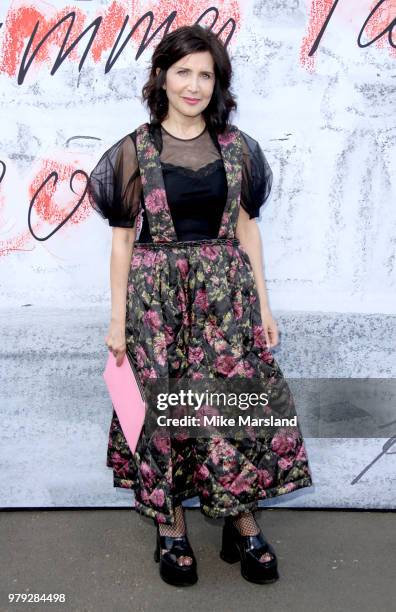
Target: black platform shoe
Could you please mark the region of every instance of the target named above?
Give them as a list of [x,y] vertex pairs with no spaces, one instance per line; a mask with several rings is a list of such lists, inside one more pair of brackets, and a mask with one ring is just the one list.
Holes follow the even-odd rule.
[[[179,537],[164,536],[160,535],[158,525],[157,528],[157,542],[154,557],[155,561],[160,563],[159,569],[161,578],[166,582],[175,586],[190,586],[198,581],[196,559],[188,539],[187,534]],[[176,560],[181,556],[188,556],[192,558],[192,563],[188,565],[180,565]],[[161,553],[162,549],[166,549],[166,553]]]
[[[225,561],[229,563],[234,563],[240,560],[241,564],[241,574],[248,581],[260,584],[275,582],[279,577],[277,569],[277,559],[273,547],[265,540],[261,531],[257,535],[249,536],[241,535],[232,521],[232,517],[225,517],[225,521],[222,534],[222,547],[220,553],[220,557]],[[271,560],[263,562],[259,560],[264,553],[269,553],[273,556]]]

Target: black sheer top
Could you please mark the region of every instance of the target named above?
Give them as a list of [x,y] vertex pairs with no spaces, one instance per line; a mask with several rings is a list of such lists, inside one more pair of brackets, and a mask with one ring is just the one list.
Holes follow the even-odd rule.
[[[159,152],[167,198],[178,240],[197,240],[217,237],[227,196],[227,181],[219,145],[215,136],[208,128],[192,139],[181,139],[170,134],[160,125],[151,124],[153,138]],[[113,227],[134,227],[138,213],[142,208],[143,222],[137,242],[152,242],[148,225],[136,151],[136,130],[117,142],[104,153],[90,174],[88,185],[89,204]],[[260,209],[268,197],[272,186],[272,171],[258,142],[241,130],[243,149],[242,184],[241,189],[241,205],[249,214],[250,218],[258,217]]]

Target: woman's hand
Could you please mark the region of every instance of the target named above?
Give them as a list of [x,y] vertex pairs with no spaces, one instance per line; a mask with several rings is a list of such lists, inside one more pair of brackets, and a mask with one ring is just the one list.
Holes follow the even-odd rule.
[[278,331],[277,324],[275,320],[272,315],[271,311],[266,306],[261,309],[261,316],[267,347],[270,348],[277,345],[279,340],[279,336]]
[[126,351],[125,324],[117,321],[111,320],[109,328],[108,334],[105,338],[105,342],[107,346],[112,352],[116,359],[116,365],[119,366],[122,364]]

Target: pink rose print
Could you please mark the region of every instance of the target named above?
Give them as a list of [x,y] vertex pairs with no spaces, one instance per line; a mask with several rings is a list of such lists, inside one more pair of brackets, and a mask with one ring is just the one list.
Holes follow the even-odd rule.
[[144,368],[140,373],[142,380],[145,380],[151,378],[158,378],[158,376],[154,368],[152,367],[150,368]]
[[231,484],[234,477],[233,474],[226,474],[219,476],[217,479],[220,485],[223,487],[228,489]]
[[237,320],[241,319],[243,313],[242,304],[242,298],[240,294],[238,294],[238,297],[234,300],[233,305],[234,318]]
[[232,482],[228,489],[232,494],[238,495],[249,490],[251,486],[251,482],[246,473],[240,473]]
[[276,433],[273,438],[271,442],[271,448],[278,456],[283,456],[288,454],[295,449],[296,443],[295,436],[292,434],[287,432],[285,433]]
[[136,357],[138,368],[141,369],[143,368],[145,363],[147,359],[147,356],[143,347],[139,346],[138,346],[136,350]]
[[232,371],[235,366],[235,358],[230,355],[220,355],[220,356],[216,358],[214,363],[216,368],[221,374],[228,375]]
[[238,362],[235,367],[229,374],[230,378],[232,376],[238,376],[242,377],[251,378],[253,377],[255,372],[253,367],[246,361],[241,360],[243,361]]
[[[224,212],[222,221],[223,225],[228,225],[230,216],[228,212]],[[232,167],[233,166],[229,165],[229,169],[232,169]]]
[[162,524],[166,524],[166,520],[167,520],[164,514],[159,512],[157,512],[156,518],[157,522]]
[[145,151],[148,158],[152,158],[156,155],[156,151],[155,147],[151,144],[147,144],[146,147]]
[[112,454],[112,460],[116,474],[120,477],[126,477],[127,475],[128,463],[128,459],[127,459],[123,457],[117,451]]
[[152,441],[155,447],[160,453],[164,454],[169,453],[170,449],[170,445],[169,436],[165,436],[160,434],[160,432],[156,432],[152,437]]
[[204,357],[204,352],[202,348],[198,346],[199,347],[191,347],[191,345],[188,349],[188,359],[189,363],[199,363]]
[[184,310],[186,311],[183,312],[183,316],[182,319],[183,325],[185,325],[189,327],[191,326],[191,311]]
[[205,480],[209,477],[210,473],[208,469],[205,465],[200,465],[195,471],[195,475],[198,480]]
[[161,320],[159,314],[154,310],[148,310],[144,315],[143,319],[144,323],[144,325],[148,326],[152,331],[156,331],[160,329],[161,327]]
[[221,457],[221,453],[217,447],[215,447],[209,455],[210,459],[214,465],[218,465],[220,461]]
[[234,143],[236,138],[236,133],[232,131],[229,131],[218,135],[218,142],[224,146],[228,146]]
[[235,448],[234,448],[224,440],[222,438],[221,442],[223,449],[222,448],[223,457],[227,460],[233,459],[235,455]]
[[215,325],[214,329],[216,338],[225,340],[224,339],[226,338],[226,334],[223,330],[222,328],[217,325]]
[[235,474],[235,471],[237,471],[237,466],[238,466],[236,458],[235,453],[234,454],[232,457],[228,457],[224,463],[225,467],[225,469],[230,471],[230,473]]
[[196,293],[195,302],[198,307],[203,311],[207,311],[208,307],[208,300],[207,293],[205,289],[199,289]]
[[144,483],[148,486],[151,487],[154,481],[155,476],[155,472],[146,461],[142,461],[140,467],[141,472]]
[[207,245],[202,245],[200,249],[200,253],[201,257],[206,258],[207,258],[213,261],[217,259],[219,255],[219,250],[215,246]]
[[166,344],[168,345],[174,341],[174,332],[171,326],[167,325],[164,325],[164,329]]
[[143,260],[143,264],[146,266],[151,268],[154,264],[156,260],[156,253],[153,251],[148,251],[144,253]]
[[266,363],[270,364],[273,363],[274,359],[274,358],[272,354],[269,350],[265,350],[260,353],[260,359]]
[[143,502],[146,503],[149,501],[149,496],[148,492],[144,489],[142,489],[140,493],[140,496]]
[[192,377],[192,379],[203,379],[204,377],[205,376],[201,373],[197,372],[193,372]]
[[165,209],[166,205],[166,197],[165,190],[161,188],[156,188],[149,193],[145,199],[145,204],[150,213],[154,214],[159,212]]
[[150,494],[149,499],[153,504],[153,505],[161,507],[164,504],[165,500],[165,495],[163,490],[161,489],[156,489]]
[[135,252],[132,257],[131,266],[133,268],[139,268],[141,265],[142,261],[142,257],[140,253]]
[[225,463],[228,459],[232,459],[234,456],[236,451],[220,437],[218,443],[214,445],[210,453],[210,458],[215,465],[219,464],[221,462]]
[[169,467],[166,472],[166,476],[165,478],[167,483],[170,485],[172,484],[172,465],[169,465]]
[[258,469],[257,472],[258,483],[260,487],[264,488],[268,488],[272,483],[273,482],[273,478],[269,472],[267,470],[263,469]]
[[234,280],[237,273],[237,269],[235,266],[231,266],[229,270],[229,281],[231,284]]
[[176,264],[180,272],[182,280],[183,278],[183,281],[186,277],[188,272],[188,267],[189,269],[188,263],[186,259],[177,259],[176,262]]
[[266,348],[266,343],[264,329],[262,325],[254,325],[253,328],[253,332],[254,342],[255,346],[262,348]]
[[284,457],[282,457],[279,461],[278,463],[279,467],[283,470],[291,470],[289,469],[293,466],[293,462],[291,459]]

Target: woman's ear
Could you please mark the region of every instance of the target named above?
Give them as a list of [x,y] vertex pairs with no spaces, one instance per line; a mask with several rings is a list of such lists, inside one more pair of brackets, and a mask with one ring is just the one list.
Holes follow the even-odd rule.
[[[161,70],[158,66],[156,69],[156,75],[157,77],[160,72]],[[165,90],[166,90],[166,86],[164,83],[161,87]]]

